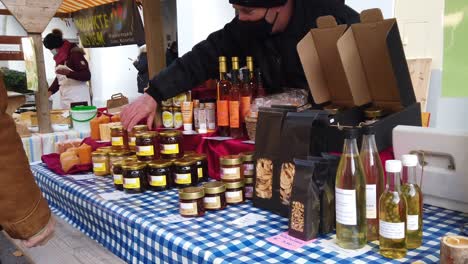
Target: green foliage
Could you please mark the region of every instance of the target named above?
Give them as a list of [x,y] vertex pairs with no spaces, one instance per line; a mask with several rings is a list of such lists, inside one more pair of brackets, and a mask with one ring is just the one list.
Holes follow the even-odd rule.
[[11,91],[21,93],[26,93],[31,92],[27,90],[27,84],[26,73],[24,72],[17,71],[8,69],[3,67],[4,68],[0,68],[0,72],[3,74],[4,80],[5,85],[8,91]]

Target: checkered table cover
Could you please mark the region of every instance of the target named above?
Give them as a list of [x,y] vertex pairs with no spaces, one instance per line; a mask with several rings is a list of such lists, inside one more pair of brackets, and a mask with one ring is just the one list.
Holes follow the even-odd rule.
[[[178,196],[176,190],[161,192],[148,192],[113,201],[107,201],[100,198],[98,194],[114,191],[111,177],[99,177],[95,179],[79,181],[56,175],[40,164],[30,166],[38,183],[54,212],[61,217],[128,263],[392,263],[420,261],[424,263],[434,263],[439,261],[440,238],[447,234],[459,234],[461,224],[468,221],[468,216],[462,213],[431,206],[424,206],[424,243],[420,248],[408,251],[406,258],[398,260],[388,260],[378,254],[378,244],[370,243],[372,250],[367,253],[351,259],[343,259],[336,253],[318,246],[316,241],[295,251],[289,251],[266,241],[266,238],[271,237],[287,230],[288,220],[254,207],[249,203],[237,206],[228,206],[226,210],[215,212],[207,212],[204,217],[191,219],[185,222],[169,224],[161,221],[161,217],[178,214]],[[248,213],[262,214],[266,219],[243,229],[229,223]],[[329,239],[333,234],[318,239]]]

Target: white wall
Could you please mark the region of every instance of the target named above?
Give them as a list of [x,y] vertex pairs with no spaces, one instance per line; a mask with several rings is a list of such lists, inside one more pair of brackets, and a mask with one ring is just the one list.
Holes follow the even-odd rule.
[[[390,18],[394,17],[395,5],[395,1],[397,0],[346,0],[345,3],[349,6],[356,10],[358,12],[360,12],[366,9],[376,8],[380,8],[381,9],[384,16],[384,18]],[[413,0],[408,0],[411,1]]]

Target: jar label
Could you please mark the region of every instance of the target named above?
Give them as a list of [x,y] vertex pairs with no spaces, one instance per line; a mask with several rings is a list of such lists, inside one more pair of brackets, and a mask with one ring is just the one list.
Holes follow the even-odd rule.
[[244,164],[243,167],[244,176],[253,176],[254,174],[254,165],[252,164]]
[[407,215],[407,230],[410,231],[415,231],[419,229],[419,216],[417,215]]
[[114,184],[118,184],[119,185],[123,184],[123,176],[120,174],[115,174],[113,175],[114,183]]
[[123,137],[113,137],[111,138],[112,146],[123,146],[124,144]]
[[242,190],[238,191],[226,191],[226,199],[227,203],[235,203],[242,202],[243,200],[243,195]]
[[367,184],[366,187],[366,218],[369,219],[376,219],[377,217],[377,200],[376,185],[374,184]]
[[175,181],[176,184],[191,184],[191,174],[189,173],[185,173],[187,174],[176,174]]
[[379,224],[379,233],[382,237],[390,239],[404,239],[405,237],[405,224],[404,222],[394,223],[388,222],[381,220],[380,219]]
[[239,167],[235,167],[237,168],[222,168],[221,171],[221,178],[224,179],[232,180],[233,179],[237,179],[241,178],[241,176],[240,172],[241,172]]
[[198,174],[198,178],[200,179],[203,178],[203,167],[202,169],[201,167],[197,169]]
[[163,125],[166,128],[173,128],[174,124],[173,115],[172,113],[168,111],[165,111],[162,113]]
[[106,163],[93,163],[93,171],[96,172],[105,172],[107,171],[106,167]]
[[165,154],[167,155],[174,154],[179,154],[179,144],[161,144],[161,154]]
[[206,209],[217,209],[221,208],[221,200],[219,196],[215,196],[217,197],[204,197],[204,204]]
[[253,198],[253,186],[245,186],[245,194],[246,198]]
[[136,146],[136,137],[129,137],[129,143],[128,141],[129,146]]
[[180,205],[180,213],[181,215],[190,216],[197,215],[198,213],[197,203],[195,202],[189,203],[181,202]]
[[150,145],[151,146],[137,146],[137,151],[136,155],[139,156],[154,156],[154,146]]
[[124,178],[124,188],[127,189],[136,189],[140,188],[140,179],[138,178]]
[[159,187],[163,187],[167,185],[166,178],[166,176],[162,175],[164,176],[150,176],[150,185],[152,186]]
[[357,225],[356,199],[356,190],[350,190],[335,188],[335,192],[336,214],[336,222],[345,225]]
[[183,117],[181,112],[177,112],[175,113],[174,114],[174,128],[179,128],[183,126]]

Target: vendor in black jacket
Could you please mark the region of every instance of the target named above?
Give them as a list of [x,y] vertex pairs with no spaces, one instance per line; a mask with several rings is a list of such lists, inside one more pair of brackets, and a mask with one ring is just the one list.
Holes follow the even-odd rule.
[[[155,114],[157,102],[171,98],[196,86],[208,79],[218,77],[218,56],[230,57],[237,56],[242,60],[247,56],[252,56],[257,67],[261,68],[267,93],[281,92],[281,87],[302,88],[307,88],[308,86],[296,48],[298,43],[310,29],[316,27],[316,19],[321,16],[330,15],[334,16],[339,24],[350,24],[359,22],[359,16],[355,11],[344,4],[342,0],[228,0],[238,12],[238,15],[222,29],[209,35],[207,39],[194,46],[192,50],[174,62],[151,80],[147,92],[125,108],[121,115],[123,126],[129,130],[143,118],[148,117],[148,126],[151,127]],[[241,61],[241,65],[246,63]]]

